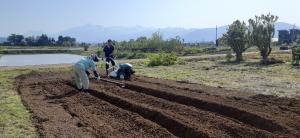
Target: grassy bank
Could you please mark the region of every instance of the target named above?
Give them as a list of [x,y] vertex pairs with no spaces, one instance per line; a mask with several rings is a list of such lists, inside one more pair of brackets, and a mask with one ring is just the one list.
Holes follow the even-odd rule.
[[0,137],[3,138],[14,138],[18,137],[23,138],[28,137],[38,137],[38,135],[34,126],[32,125],[31,120],[30,112],[26,109],[22,103],[15,86],[14,78],[19,75],[29,73],[32,71],[39,71],[43,72],[54,71],[68,71],[69,69],[70,68],[63,67],[61,68],[54,68],[32,69],[26,69],[4,70],[0,70],[0,126]]
[[0,47],[0,57],[3,55],[1,54],[4,48]]

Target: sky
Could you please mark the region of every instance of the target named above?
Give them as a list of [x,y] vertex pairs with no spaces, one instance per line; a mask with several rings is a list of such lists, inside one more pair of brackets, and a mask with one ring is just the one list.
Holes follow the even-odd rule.
[[256,15],[271,13],[279,16],[279,21],[300,25],[300,17],[297,13],[300,4],[300,0],[0,0],[0,36],[4,36],[13,33],[23,33],[36,31],[40,31],[48,33],[53,33],[65,30],[70,28],[89,24],[93,25],[110,26],[138,26],[162,28],[166,27],[199,28],[203,28],[226,25],[231,23],[237,19],[246,21]]

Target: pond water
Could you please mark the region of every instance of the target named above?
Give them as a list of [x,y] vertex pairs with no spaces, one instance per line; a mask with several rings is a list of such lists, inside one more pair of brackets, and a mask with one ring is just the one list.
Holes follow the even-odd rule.
[[59,64],[70,63],[74,63],[78,61],[83,58],[83,56],[71,54],[29,54],[25,55],[4,55],[0,56],[0,66],[19,66],[36,65],[40,65]]

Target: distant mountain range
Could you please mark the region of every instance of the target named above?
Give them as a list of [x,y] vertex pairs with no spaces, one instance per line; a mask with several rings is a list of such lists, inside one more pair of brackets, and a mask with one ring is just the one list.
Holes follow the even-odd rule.
[[0,43],[2,43],[6,41],[7,39],[4,37],[0,37]]
[[150,37],[153,33],[157,31],[161,32],[164,38],[171,38],[177,36],[177,35],[182,36],[192,31],[192,30],[185,29],[181,28],[164,28],[160,29],[158,28],[142,27],[138,26],[132,27],[104,27],[96,25],[86,25],[82,26],[73,28],[54,34],[53,36],[56,37],[60,35],[68,35],[77,38],[78,41],[95,43],[107,41],[107,39],[111,39],[119,41],[126,40],[135,39],[141,36],[143,36]]
[[[75,37],[79,41],[86,42],[90,42],[94,43],[106,41],[108,39],[113,39],[119,41],[124,40],[135,39],[142,36],[150,37],[154,32],[158,31],[162,34],[165,39],[174,38],[175,36],[179,36],[185,40],[185,42],[203,42],[214,41],[216,36],[215,32],[217,32],[215,28],[192,29],[176,28],[150,28],[138,26],[134,27],[105,27],[94,25],[86,25],[77,27],[66,30],[58,33],[53,36],[63,35],[67,35]],[[276,30],[289,29],[293,28],[294,25],[286,23],[280,22],[276,24]],[[221,37],[227,30],[228,26],[222,26],[218,28],[218,37]],[[279,36],[278,35],[277,30],[275,37]]]
[[[82,42],[97,43],[106,41],[107,39],[111,39],[119,41],[126,40],[135,39],[142,36],[150,37],[153,33],[158,31],[162,34],[164,39],[175,38],[173,37],[179,36],[187,42],[204,42],[215,41],[216,33],[216,28],[205,28],[201,29],[193,28],[195,29],[175,28],[156,28],[136,26],[134,27],[105,27],[97,25],[85,25],[81,26],[72,28],[53,34],[48,35],[56,38],[60,35],[66,35],[71,36],[76,38],[78,42]],[[276,32],[275,37],[279,36],[277,30],[288,29],[293,29],[294,25],[282,22],[278,22],[276,25]],[[218,37],[220,37],[227,31],[228,25],[218,27]],[[44,32],[38,31],[34,31],[23,34],[26,36],[36,35],[40,35]],[[299,26],[295,28],[300,28]]]
[[[94,25],[84,25],[86,26],[82,26],[69,29],[58,33],[53,36],[63,35],[67,35],[75,37],[79,41],[96,43],[99,42],[103,42],[107,40],[107,39],[111,39],[119,41],[126,40],[135,39],[141,36],[151,37],[153,33],[158,31],[162,34],[164,39],[174,38],[177,36],[179,36],[187,42],[202,42],[213,41],[215,38],[215,28],[197,29],[172,28],[150,28],[137,26],[135,27],[105,27]],[[221,36],[226,30],[227,26],[226,26],[218,28],[220,32],[219,36]]]

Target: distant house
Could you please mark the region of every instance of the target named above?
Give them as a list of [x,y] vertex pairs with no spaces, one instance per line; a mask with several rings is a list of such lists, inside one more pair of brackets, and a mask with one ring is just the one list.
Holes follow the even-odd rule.
[[298,29],[292,29],[288,30],[279,30],[279,34],[278,43],[281,44],[289,44],[295,42],[300,39],[300,30]]
[[298,40],[299,38],[300,40],[300,30],[298,29],[291,29],[290,32],[291,41],[293,42]]

